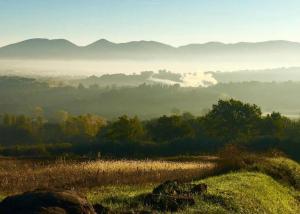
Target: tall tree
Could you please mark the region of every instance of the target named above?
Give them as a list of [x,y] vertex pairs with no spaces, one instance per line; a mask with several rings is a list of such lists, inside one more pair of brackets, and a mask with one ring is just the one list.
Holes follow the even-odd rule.
[[257,106],[246,103],[242,103],[241,101],[232,99],[228,100],[219,100],[217,104],[213,106],[211,111],[203,118],[207,133],[213,137],[215,137],[223,141],[227,141],[240,140],[247,138],[251,136],[255,136],[258,132],[258,126],[261,119],[262,114],[261,109]]
[[129,118],[125,115],[120,117],[118,117],[120,118],[116,121],[108,125],[102,135],[105,138],[114,141],[135,141],[140,139],[143,138],[144,134],[144,129],[140,121],[137,117]]

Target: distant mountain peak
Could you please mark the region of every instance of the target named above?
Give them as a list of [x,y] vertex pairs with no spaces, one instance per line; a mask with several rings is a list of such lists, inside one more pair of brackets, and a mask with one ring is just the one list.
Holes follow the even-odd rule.
[[162,49],[166,50],[170,50],[175,49],[173,46],[163,43],[155,41],[147,40],[142,40],[138,41],[134,41],[122,43],[119,43],[119,45],[124,47],[131,48],[144,48],[148,50],[162,50]]
[[52,40],[45,38],[33,38],[31,39],[23,40],[23,41],[15,43],[2,47],[3,48],[15,46],[26,46],[31,47],[29,46],[53,45],[60,45],[78,47],[78,46],[71,42],[65,39],[50,39]]
[[114,43],[108,40],[104,39],[99,39],[101,40],[98,40],[86,46],[87,47],[103,46],[111,46],[117,44],[115,43]]

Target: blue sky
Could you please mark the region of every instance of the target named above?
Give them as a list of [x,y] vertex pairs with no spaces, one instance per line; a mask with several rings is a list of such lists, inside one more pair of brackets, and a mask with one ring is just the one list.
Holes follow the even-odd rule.
[[65,38],[79,45],[85,45],[101,38],[105,38],[115,42],[124,42],[134,40],[155,40],[177,46],[189,43],[201,43],[211,41],[220,41],[229,43],[243,41],[254,41],[277,40],[282,39],[300,42],[300,0],[295,0],[0,0],[0,46],[30,38]]

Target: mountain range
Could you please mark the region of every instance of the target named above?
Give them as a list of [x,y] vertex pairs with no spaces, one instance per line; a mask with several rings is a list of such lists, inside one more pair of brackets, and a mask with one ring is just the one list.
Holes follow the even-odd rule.
[[261,60],[265,58],[273,60],[277,60],[286,57],[296,58],[300,56],[300,43],[282,40],[259,42],[254,43],[244,42],[229,44],[218,42],[210,42],[202,44],[190,44],[177,47],[154,41],[135,41],[124,43],[114,43],[104,39],[99,40],[86,46],[79,46],[65,39],[54,39],[52,40],[39,38],[35,38],[8,45],[0,48],[0,58],[11,59],[80,59],[103,60],[119,60],[121,59],[134,60],[190,60],[219,58],[229,60],[238,58],[251,59],[257,59]]

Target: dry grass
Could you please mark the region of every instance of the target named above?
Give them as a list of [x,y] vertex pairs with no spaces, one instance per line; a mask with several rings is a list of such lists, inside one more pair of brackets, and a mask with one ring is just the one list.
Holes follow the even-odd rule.
[[215,165],[210,162],[181,162],[159,161],[144,160],[144,161],[123,160],[97,161],[75,162],[58,161],[54,162],[42,162],[18,160],[8,160],[2,159],[0,162],[0,194],[9,194],[26,191],[38,188],[65,188],[79,190],[87,189],[99,186],[125,184],[137,184],[156,183],[171,179],[176,179],[185,181],[189,181],[194,179],[198,179],[210,173],[214,169]]

